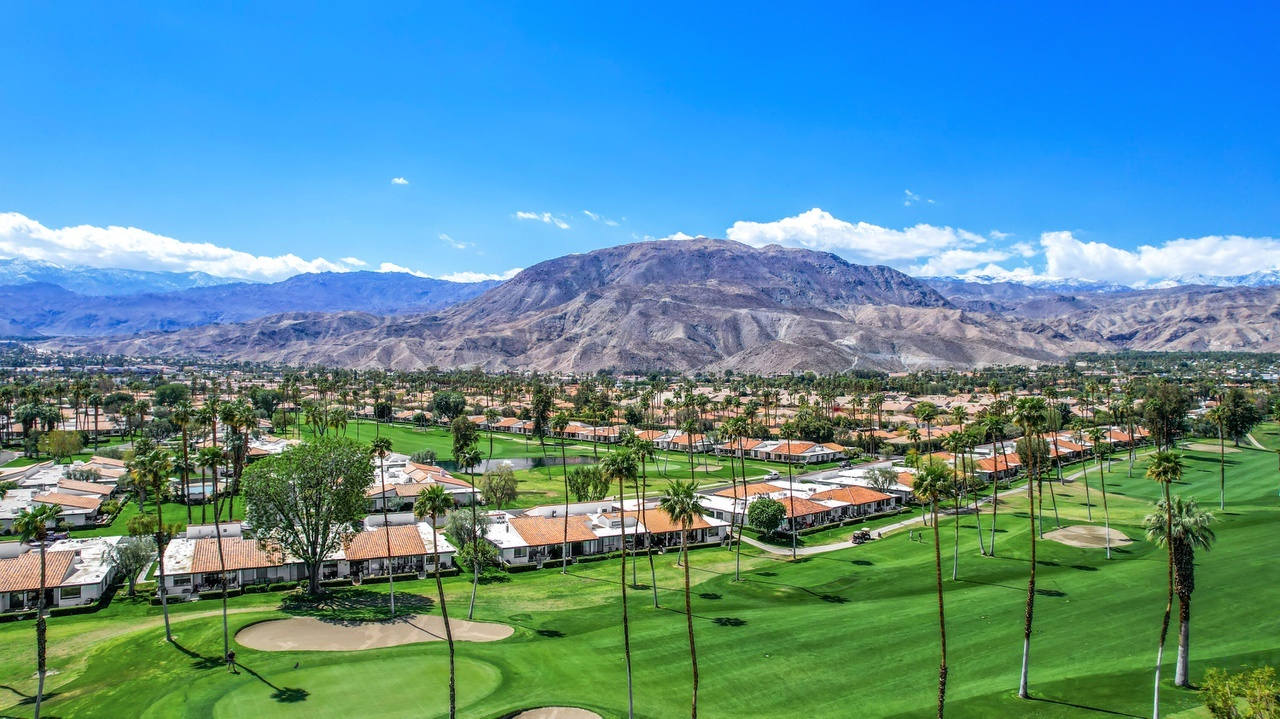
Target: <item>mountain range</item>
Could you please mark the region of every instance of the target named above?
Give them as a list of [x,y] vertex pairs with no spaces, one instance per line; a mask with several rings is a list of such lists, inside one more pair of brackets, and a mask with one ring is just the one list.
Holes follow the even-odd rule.
[[0,286],[23,285],[33,283],[46,283],[81,295],[94,296],[130,295],[178,291],[199,287],[206,287],[247,282],[246,280],[215,276],[201,272],[164,272],[106,268],[72,265],[65,266],[43,261],[17,258],[11,259],[0,259]]
[[[730,369],[753,372],[881,370],[1057,362],[1077,351],[1144,350],[1280,350],[1280,287],[1214,287],[1191,285],[1145,290],[1102,288],[1088,283],[1075,287],[914,278],[888,267],[852,264],[830,253],[774,246],[756,248],[725,240],[702,239],[672,242],[642,242],[556,258],[530,267],[504,283],[457,284],[400,274],[364,273],[301,275],[273,285],[239,285],[100,299],[74,310],[85,298],[45,284],[6,289],[43,311],[10,316],[24,334],[62,335],[44,342],[49,347],[142,356],[199,356],[289,364],[407,369],[471,366],[492,370],[594,371],[600,369]],[[13,308],[24,301],[0,292]]]
[[346,272],[303,274],[272,284],[223,284],[170,292],[91,297],[45,282],[0,287],[0,301],[8,310],[0,319],[0,335],[28,337],[39,336],[99,336],[175,330],[212,324],[240,322],[285,312],[329,312],[356,310],[387,315],[432,311],[475,297],[494,286],[497,282],[458,283],[401,273]]

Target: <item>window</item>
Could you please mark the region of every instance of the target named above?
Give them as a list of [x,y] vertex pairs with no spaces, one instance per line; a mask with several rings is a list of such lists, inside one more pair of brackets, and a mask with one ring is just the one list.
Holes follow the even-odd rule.
[[527,548],[523,547],[518,547],[514,549],[514,557],[519,558],[524,558],[527,554]]
[[62,600],[71,599],[77,599],[81,597],[81,586],[75,586],[73,587],[65,587],[61,588],[60,595]]
[[174,586],[189,586],[192,581],[190,575],[182,575],[173,577],[173,582]]

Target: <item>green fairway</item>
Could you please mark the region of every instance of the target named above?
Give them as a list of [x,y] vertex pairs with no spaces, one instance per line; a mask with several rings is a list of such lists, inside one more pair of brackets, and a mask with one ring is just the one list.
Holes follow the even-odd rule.
[[[688,479],[692,477],[705,484],[726,484],[742,472],[735,458],[735,468],[731,471],[728,458],[695,453],[692,471],[687,453],[661,451],[646,465],[650,494],[662,492],[670,479]],[[390,437],[394,451],[408,455],[425,448],[435,451],[440,462],[449,461],[452,456],[452,437],[447,429],[439,427],[419,428],[401,424],[385,424],[378,426],[370,422],[353,422],[345,429],[345,436],[366,443],[376,436]],[[555,460],[561,457],[561,439],[549,438],[542,444],[533,438],[496,432],[479,434],[479,448],[483,458],[504,459],[545,458]],[[563,469],[559,466],[546,466],[530,469],[521,469],[514,472],[519,483],[517,499],[511,506],[517,509],[564,502]],[[608,445],[564,441],[564,457],[602,457],[614,448]],[[776,471],[786,478],[786,465],[746,459],[747,477],[752,480],[764,479],[770,471]],[[833,462],[796,470],[796,475],[833,467]],[[309,428],[303,427],[303,436],[309,436]]]
[[[692,553],[694,605],[702,682],[698,708],[704,717],[917,717],[933,713],[938,647],[932,542],[911,542],[904,530],[885,539],[795,561],[744,548],[742,584],[733,582],[733,553],[716,547]],[[1152,672],[1164,595],[1164,554],[1143,540],[1138,524],[1158,492],[1139,463],[1130,480],[1125,462],[1117,461],[1107,479],[1112,525],[1135,540],[1106,560],[1103,552],[1042,541],[1031,668],[1032,703],[1016,699],[1027,569],[1028,519],[1023,490],[1001,494],[997,558],[979,557],[973,516],[962,518],[959,581],[950,581],[951,519],[941,522],[951,670],[946,714],[952,717],[1064,717],[1149,716]],[[216,661],[222,649],[216,601],[186,604],[174,610],[178,648],[164,645],[158,608],[120,600],[96,615],[50,618],[49,714],[64,717],[217,717],[442,716],[447,688],[443,643],[344,653],[262,652],[237,648],[245,672],[232,676]],[[558,704],[584,706],[612,718],[626,715],[617,561],[576,565],[567,577],[553,570],[514,575],[480,586],[476,619],[514,625],[512,638],[489,644],[459,643],[459,716],[490,718],[523,707]],[[1221,516],[1214,550],[1199,553],[1192,631],[1192,679],[1198,681],[1209,666],[1280,665],[1280,616],[1267,596],[1280,584],[1277,475],[1275,453],[1247,449],[1228,457],[1228,508],[1217,512],[1217,454],[1186,452],[1186,475],[1173,492],[1195,496]],[[662,609],[654,610],[646,587],[629,592],[637,716],[672,717],[688,713],[689,664],[679,572],[670,553],[656,557]],[[30,717],[31,706],[21,702],[34,688],[34,634],[31,621],[0,625],[0,712]],[[278,594],[233,598],[232,630],[262,619],[288,616]],[[1195,708],[1200,698],[1171,684],[1176,633],[1171,633],[1162,696],[1166,715]],[[1054,488],[1063,525],[1084,521],[1084,486],[1078,481]],[[452,614],[464,613],[470,584],[462,577],[446,580]],[[423,597],[421,611],[436,613],[432,581],[414,581],[395,585]],[[1095,525],[1103,522],[1096,468],[1090,470]],[[348,591],[365,602],[385,584]],[[1050,498],[1045,495],[1046,531],[1054,527]],[[640,556],[639,579],[647,584],[648,563]],[[980,518],[989,532],[991,511]]]

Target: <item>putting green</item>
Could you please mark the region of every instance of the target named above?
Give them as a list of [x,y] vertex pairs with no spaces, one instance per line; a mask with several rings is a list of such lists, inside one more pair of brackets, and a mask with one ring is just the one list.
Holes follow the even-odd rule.
[[[417,718],[447,713],[448,658],[406,656],[367,662],[353,661],[288,671],[271,678],[274,686],[242,673],[240,686],[223,696],[213,707],[213,716],[219,719],[235,719],[263,715],[262,706],[271,706],[270,717],[313,719],[343,719],[365,716]],[[458,677],[458,703],[460,716],[468,716],[464,708],[493,692],[502,682],[501,672],[494,666],[470,658],[457,661]]]

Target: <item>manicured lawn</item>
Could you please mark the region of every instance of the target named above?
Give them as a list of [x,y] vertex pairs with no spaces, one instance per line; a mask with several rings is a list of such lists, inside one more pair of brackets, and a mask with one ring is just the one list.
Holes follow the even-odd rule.
[[[695,478],[704,484],[726,484],[741,471],[737,463],[731,474],[728,457],[694,454],[695,469],[691,470],[687,454],[676,452],[659,452],[657,457],[646,464],[650,494],[656,494],[664,490],[669,480]],[[392,438],[394,452],[409,454],[424,449],[436,451],[439,462],[450,460],[452,456],[452,436],[446,429],[439,427],[418,428],[400,424],[384,424],[379,427],[368,421],[348,425],[345,436],[366,443],[377,435]],[[519,484],[517,500],[510,507],[525,508],[539,505],[562,503],[564,499],[563,470],[559,465],[519,470],[515,473]],[[492,436],[492,451],[489,433],[481,432],[479,446],[483,458],[503,459],[546,458],[557,459],[561,456],[561,440],[550,438],[542,445],[535,439],[495,432]],[[606,455],[613,448],[603,444],[593,447],[590,443],[564,442],[564,456],[569,457],[594,457]],[[747,477],[752,480],[763,480],[772,469],[786,476],[785,465],[747,459]],[[834,462],[805,468],[806,472],[833,468]],[[310,431],[303,428],[304,437]]]
[[[9,451],[18,452],[20,455],[2,466],[6,467],[22,467],[52,460],[49,456],[43,455],[38,459],[21,456],[22,448],[18,447],[8,447]],[[64,464],[73,461],[88,461],[94,454],[94,449],[91,443],[82,452],[78,453],[63,461]],[[126,444],[129,440],[125,438],[114,437],[100,442],[99,449]]]
[[[905,533],[794,563],[746,548],[743,556],[744,583],[733,582],[732,553],[715,547],[692,553],[694,604],[702,682],[699,707],[703,717],[917,717],[931,714],[936,690],[937,638],[932,541],[912,543]],[[1164,554],[1143,540],[1139,524],[1158,488],[1118,461],[1107,480],[1112,525],[1136,540],[1107,561],[1102,552],[1042,542],[1031,671],[1034,703],[1015,700],[1027,571],[1028,518],[1023,491],[1001,495],[997,557],[979,557],[973,516],[962,517],[959,581],[950,581],[950,519],[942,523],[950,666],[948,717],[1062,717],[1149,716],[1152,666],[1164,595]],[[173,610],[180,649],[163,643],[158,608],[120,600],[96,615],[51,618],[48,714],[64,717],[219,717],[442,716],[446,699],[445,646],[433,643],[349,653],[269,653],[237,648],[246,672],[231,676],[216,662],[222,648],[216,602],[189,603]],[[527,705],[577,704],[616,718],[626,713],[617,562],[576,565],[566,577],[553,570],[515,575],[480,587],[476,618],[516,626],[513,637],[491,644],[458,644],[460,716],[491,718]],[[1193,629],[1192,676],[1198,681],[1209,666],[1280,665],[1280,614],[1268,597],[1280,584],[1277,476],[1274,454],[1249,449],[1228,457],[1228,500],[1213,551],[1199,553]],[[689,675],[679,572],[669,554],[656,557],[662,609],[653,609],[647,588],[629,593],[637,715],[670,718],[687,712]],[[0,626],[0,712],[29,717],[32,707],[19,703],[34,687],[34,634],[31,622]],[[1217,456],[1188,452],[1185,480],[1173,490],[1217,507]],[[277,593],[232,599],[232,630],[261,619],[288,616]],[[1197,695],[1171,687],[1175,634],[1171,632],[1163,702],[1166,715],[1195,708]],[[1064,525],[1084,518],[1084,487],[1077,482],[1054,488]],[[434,614],[434,585],[430,580],[396,584]],[[451,610],[465,613],[467,579],[446,579]],[[343,596],[353,602],[376,601],[386,585],[372,585]],[[1091,471],[1095,524],[1102,521],[1096,473]],[[1046,530],[1054,524],[1046,496]],[[640,557],[641,582],[647,577],[647,562]],[[980,518],[989,532],[989,509]]]

